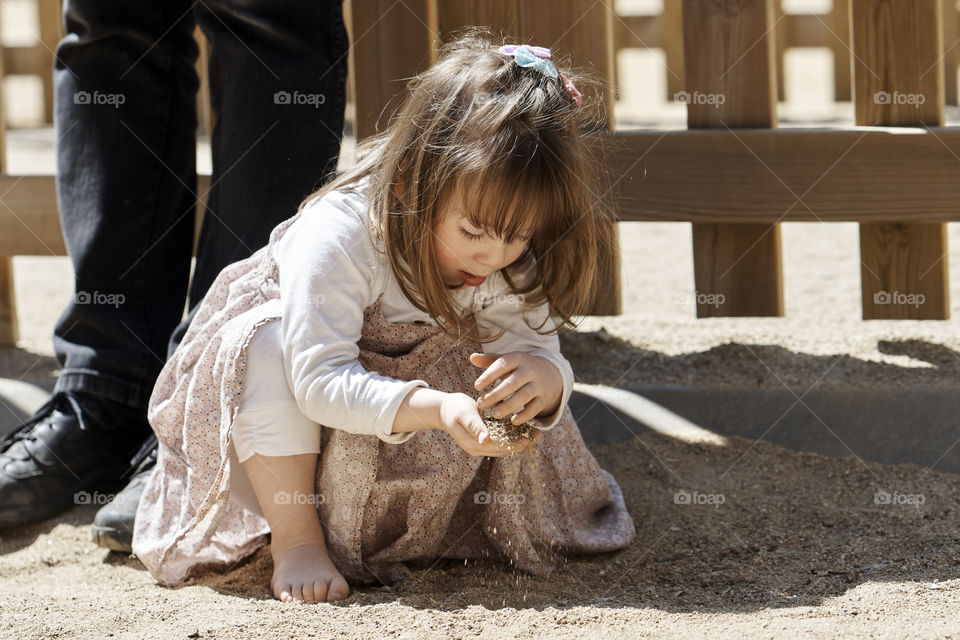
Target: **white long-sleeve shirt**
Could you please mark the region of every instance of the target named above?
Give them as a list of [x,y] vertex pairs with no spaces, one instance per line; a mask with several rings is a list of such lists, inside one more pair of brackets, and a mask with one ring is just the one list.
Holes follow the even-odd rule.
[[[358,434],[370,434],[392,443],[404,442],[416,433],[391,433],[395,417],[404,397],[415,387],[430,386],[422,380],[401,381],[366,370],[358,360],[364,309],[382,296],[381,310],[386,321],[435,324],[429,316],[415,307],[402,293],[385,255],[376,249],[367,226],[366,180],[354,191],[334,191],[306,205],[302,214],[276,245],[282,312],[282,349],[286,379],[301,411],[314,422]],[[499,271],[478,287],[465,286],[451,292],[466,308],[473,308],[478,321],[506,329],[501,338],[482,346],[487,353],[525,352],[547,358],[557,366],[563,378],[563,397],[557,413],[534,422],[539,429],[550,429],[557,423],[573,388],[573,370],[560,352],[557,335],[540,335],[528,326]],[[536,327],[548,316],[547,304],[529,313]]]

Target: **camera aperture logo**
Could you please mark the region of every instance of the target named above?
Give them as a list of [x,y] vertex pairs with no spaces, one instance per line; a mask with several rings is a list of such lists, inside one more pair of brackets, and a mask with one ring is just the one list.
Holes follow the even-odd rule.
[[708,494],[695,491],[679,490],[674,493],[674,503],[680,505],[711,505],[716,508],[725,503],[726,499],[724,494]]
[[102,93],[98,91],[90,92],[81,90],[74,93],[73,100],[76,105],[106,105],[118,108],[125,103],[126,99],[125,95],[121,93]]
[[911,294],[902,293],[898,291],[891,292],[885,291],[879,291],[874,293],[874,304],[881,305],[905,305],[917,308],[925,303],[925,295],[921,293]]
[[874,493],[874,503],[878,505],[899,505],[920,506],[925,503],[925,494],[903,494],[896,491],[892,493],[882,490]]
[[505,505],[520,505],[525,503],[525,495],[521,494],[509,494],[497,492],[479,491],[474,494],[474,503],[480,505],[498,504]]
[[118,307],[125,303],[125,295],[121,293],[104,293],[97,291],[91,292],[79,291],[74,294],[73,300],[74,304],[81,305],[95,304],[96,305],[108,305]]
[[297,491],[292,492],[284,491],[279,491],[274,494],[273,498],[274,504],[281,505],[293,505],[310,504],[317,505],[326,503],[324,494],[316,494],[304,493]]
[[918,93],[903,93],[899,91],[890,92],[881,90],[874,93],[873,100],[876,105],[909,105],[917,109],[926,102],[926,95]]
[[320,93],[303,93],[296,91],[291,92],[282,90],[274,93],[273,100],[276,105],[306,105],[314,108],[318,108],[325,103],[325,95]]
[[725,95],[721,93],[714,94],[695,91],[691,93],[686,91],[679,91],[674,94],[674,103],[690,105],[710,105],[717,109],[725,103]]
[[74,493],[73,500],[75,505],[97,505],[102,506],[114,502],[118,504],[123,501],[123,496],[111,493],[105,493],[97,491],[90,492],[82,490]]

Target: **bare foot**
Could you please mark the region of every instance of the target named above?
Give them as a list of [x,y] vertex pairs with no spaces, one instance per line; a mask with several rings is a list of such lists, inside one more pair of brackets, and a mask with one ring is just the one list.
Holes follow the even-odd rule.
[[305,543],[286,548],[272,544],[272,554],[274,562],[274,570],[271,582],[271,587],[276,597],[284,602],[331,602],[346,598],[350,592],[348,584],[330,559],[323,540],[316,542]]

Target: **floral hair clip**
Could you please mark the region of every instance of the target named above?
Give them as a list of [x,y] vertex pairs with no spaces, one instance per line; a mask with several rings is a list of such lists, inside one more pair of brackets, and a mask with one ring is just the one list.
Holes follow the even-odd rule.
[[571,81],[558,71],[550,59],[551,55],[550,49],[537,46],[522,44],[524,45],[505,45],[498,48],[501,54],[512,56],[519,67],[535,69],[546,76],[552,78],[560,77],[566,89],[578,108],[581,106],[582,96]]

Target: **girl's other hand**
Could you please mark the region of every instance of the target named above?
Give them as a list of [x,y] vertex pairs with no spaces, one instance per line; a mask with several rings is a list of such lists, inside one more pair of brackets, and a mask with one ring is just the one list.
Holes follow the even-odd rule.
[[522,451],[539,441],[544,435],[538,430],[531,438],[507,447],[499,445],[491,439],[478,410],[476,401],[468,395],[461,393],[447,393],[441,403],[440,410],[441,428],[453,437],[459,446],[469,455],[495,457],[507,455]]
[[[557,411],[563,394],[563,379],[556,365],[546,358],[522,352],[512,352],[507,354],[475,353],[469,357],[473,365],[486,369],[475,381],[475,387],[484,392],[478,400],[479,409],[491,409],[494,417],[503,418],[516,414],[512,419],[513,424],[521,424],[542,415],[551,415]],[[486,389],[499,380],[500,382],[492,389]]]

